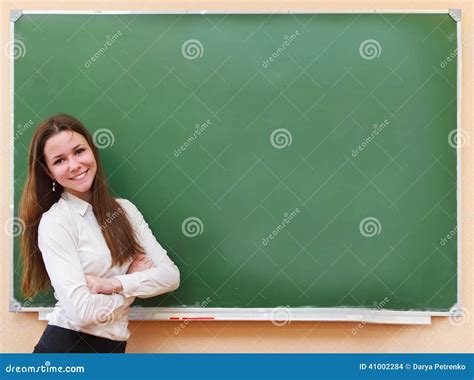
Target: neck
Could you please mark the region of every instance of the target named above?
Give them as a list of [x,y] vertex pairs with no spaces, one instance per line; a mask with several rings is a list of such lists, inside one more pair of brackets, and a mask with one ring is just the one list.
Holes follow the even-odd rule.
[[74,191],[68,190],[64,190],[75,196],[86,202],[90,203],[91,197],[91,193],[90,191],[86,193],[79,193]]

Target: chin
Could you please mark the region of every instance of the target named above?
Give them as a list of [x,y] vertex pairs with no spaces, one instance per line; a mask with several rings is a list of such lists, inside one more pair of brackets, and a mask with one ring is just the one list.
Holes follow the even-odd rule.
[[76,187],[71,187],[69,188],[75,192],[80,193],[85,193],[91,190],[92,184],[92,183],[88,185],[84,185]]

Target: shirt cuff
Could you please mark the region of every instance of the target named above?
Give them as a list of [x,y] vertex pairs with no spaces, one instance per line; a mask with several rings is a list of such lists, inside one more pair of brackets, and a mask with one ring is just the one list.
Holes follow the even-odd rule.
[[119,276],[114,276],[114,278],[120,281],[124,290],[120,293],[122,294],[126,297],[134,297],[139,285],[135,279],[133,279],[133,276],[127,275],[117,275]]

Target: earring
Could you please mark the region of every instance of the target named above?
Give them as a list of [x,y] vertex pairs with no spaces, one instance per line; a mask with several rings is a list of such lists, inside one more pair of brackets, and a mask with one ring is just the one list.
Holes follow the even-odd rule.
[[53,181],[52,186],[52,191],[55,192],[55,189],[56,183],[57,182]]

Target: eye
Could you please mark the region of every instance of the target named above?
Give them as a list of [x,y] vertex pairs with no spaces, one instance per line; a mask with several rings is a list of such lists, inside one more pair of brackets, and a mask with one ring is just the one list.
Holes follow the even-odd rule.
[[53,164],[55,165],[63,161],[63,159],[60,159],[56,160]]
[[83,148],[78,148],[80,149],[76,150],[76,154],[80,154],[86,150]]

